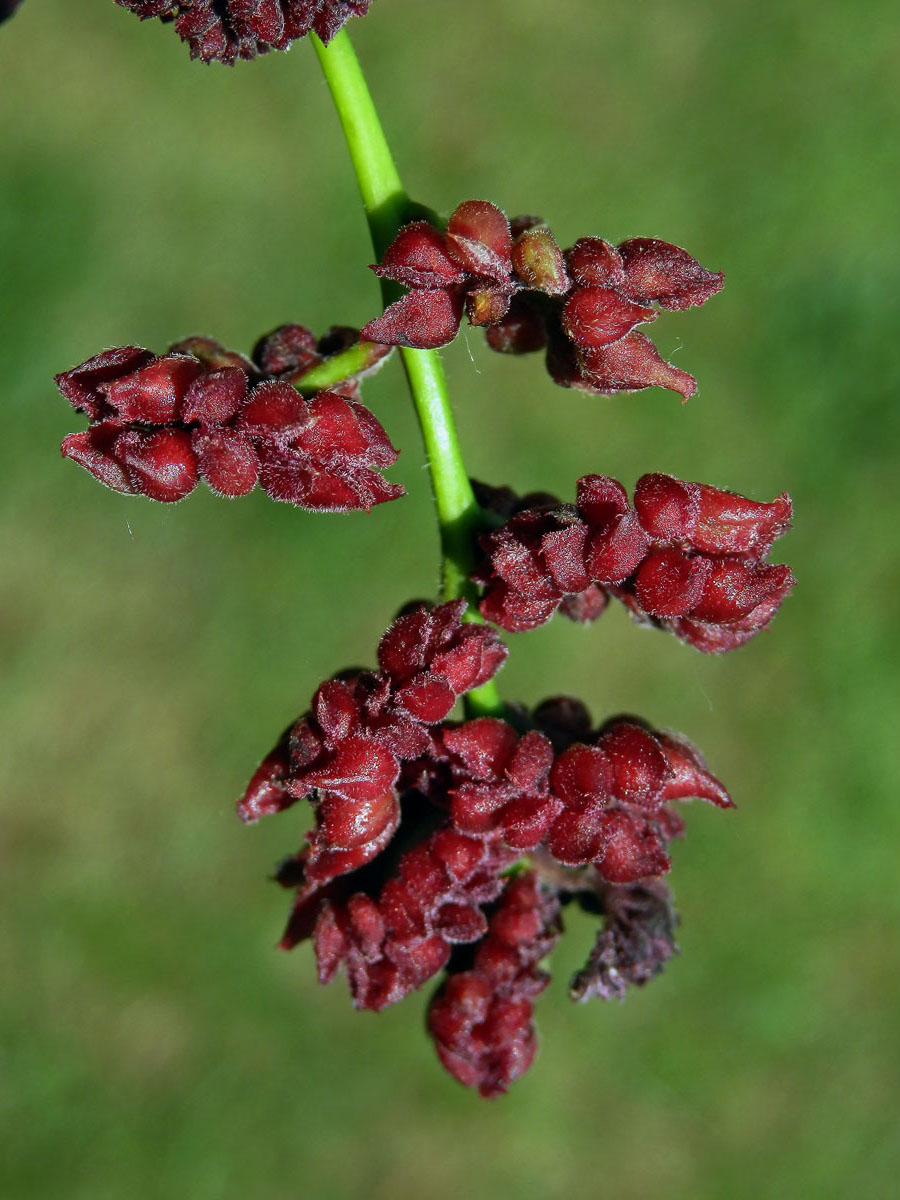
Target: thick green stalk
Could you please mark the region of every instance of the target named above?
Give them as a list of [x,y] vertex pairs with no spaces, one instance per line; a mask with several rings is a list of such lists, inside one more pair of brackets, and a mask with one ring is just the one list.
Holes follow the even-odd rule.
[[[472,534],[480,522],[480,513],[464,464],[450,404],[442,363],[436,351],[402,349],[401,354],[424,441],[441,538],[443,599],[466,597],[470,602],[468,620],[480,620],[474,602],[476,593],[468,578],[472,567]],[[404,189],[363,74],[346,30],[340,31],[327,47],[313,34],[312,41],[340,119],[360,191],[376,256],[380,257],[401,226],[427,211],[412,203]],[[493,682],[467,695],[466,707],[469,714],[497,713],[503,708]],[[396,297],[396,290],[390,285],[383,288],[385,303]]]

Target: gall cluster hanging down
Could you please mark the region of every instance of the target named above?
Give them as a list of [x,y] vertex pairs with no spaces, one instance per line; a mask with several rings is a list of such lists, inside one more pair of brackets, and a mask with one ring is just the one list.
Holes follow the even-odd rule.
[[[529,1066],[534,1055],[533,1000],[549,979],[537,966],[561,933],[560,906],[574,901],[605,919],[591,958],[572,983],[573,999],[621,995],[627,985],[653,978],[674,949],[674,916],[666,889],[657,881],[671,869],[667,845],[684,827],[672,804],[695,797],[727,809],[733,802],[693,745],[631,717],[612,718],[595,731],[585,707],[572,698],[556,697],[531,712],[512,706],[506,716],[450,720],[455,701],[497,674],[507,650],[490,627],[463,622],[464,600],[433,607],[417,604],[394,621],[378,645],[378,670],[348,672],[320,685],[307,712],[289,727],[254,775],[237,810],[250,823],[307,798],[316,818],[302,850],[280,865],[276,878],[297,893],[281,944],[286,950],[311,938],[322,983],[344,970],[355,1007],[381,1011],[447,970],[429,1011],[428,1026],[443,1064],[462,1082],[491,1097],[500,1093]],[[522,864],[527,854],[538,870]]]

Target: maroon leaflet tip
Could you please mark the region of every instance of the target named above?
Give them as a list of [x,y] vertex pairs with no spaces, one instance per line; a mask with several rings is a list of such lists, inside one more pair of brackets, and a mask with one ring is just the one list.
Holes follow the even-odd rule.
[[[379,803],[385,807],[382,811],[384,822],[382,832],[371,840],[353,848],[329,845],[322,827],[317,827],[309,836],[309,855],[306,865],[306,873],[309,880],[325,885],[343,875],[348,875],[377,858],[393,839],[399,824],[399,806],[395,799],[387,794]],[[360,802],[368,807],[372,802]]]
[[274,748],[263,760],[254,773],[243,795],[237,805],[238,816],[246,823],[253,823],[265,816],[280,812],[294,804],[297,799],[286,788],[285,783],[290,767],[287,737],[285,735]]
[[104,351],[87,360],[78,366],[55,376],[55,381],[61,394],[69,401],[76,410],[82,412],[94,421],[114,415],[105,399],[105,385],[138,369],[154,359],[152,352],[137,346],[123,346]]
[[685,402],[694,395],[697,387],[696,380],[687,373],[676,368],[662,359],[653,343],[641,333],[634,331],[610,345],[596,349],[586,349],[581,352],[581,381],[574,384],[599,393],[612,395],[618,392],[641,390],[647,387],[656,386],[678,392]]
[[512,756],[519,739],[514,729],[503,720],[492,717],[480,717],[469,721],[458,727],[445,730],[443,734],[443,744],[461,763],[469,775],[479,780],[488,780],[502,773]]
[[541,599],[532,599],[515,591],[501,580],[491,586],[479,603],[479,611],[484,618],[508,632],[524,632],[538,627],[550,619],[560,605],[560,597]]
[[714,555],[737,554],[761,558],[790,525],[792,506],[790,497],[785,493],[768,503],[751,500],[735,493],[703,484],[685,482],[668,475],[652,474],[641,477],[635,488],[635,506],[648,533],[659,544],[689,543],[696,552]]
[[61,444],[61,453],[83,467],[105,486],[124,494],[137,494],[137,490],[133,485],[122,463],[115,453],[115,443],[122,431],[122,425],[116,421],[94,423],[88,430],[66,435]]
[[372,466],[389,467],[396,461],[398,455],[380,424],[371,412],[359,404],[335,392],[319,392],[308,402],[308,420],[296,434],[295,445],[301,450],[319,461],[330,465],[344,460]]
[[731,492],[705,485],[697,484],[698,508],[696,525],[691,534],[692,545],[700,552],[715,554],[750,554],[756,557],[765,555],[775,540],[788,529],[792,516],[792,503],[789,494],[783,493],[770,502],[757,502]]
[[634,820],[622,812],[604,813],[601,819],[604,825],[605,847],[597,866],[602,878],[611,883],[626,884],[656,877],[667,873],[671,868],[671,861],[659,837],[648,824]]
[[455,705],[457,697],[453,689],[444,677],[424,671],[411,681],[398,689],[396,693],[396,702],[412,719],[428,724],[436,723],[447,717]]
[[581,521],[545,532],[539,539],[540,552],[553,583],[560,592],[570,594],[581,593],[591,584],[591,578],[585,569],[585,550],[588,532],[587,528]]
[[453,341],[459,329],[463,305],[462,297],[455,291],[437,290],[419,290],[409,292],[390,305],[381,316],[366,324],[361,331],[361,337],[369,341],[418,349],[436,349]]
[[657,732],[656,737],[665,757],[671,774],[663,790],[663,801],[693,798],[704,799],[723,809],[736,808],[735,803],[719,780],[709,772],[705,760],[697,749],[686,739],[678,735]]
[[678,310],[702,304],[722,288],[724,280],[722,273],[708,271],[685,250],[670,243],[652,238],[634,238],[620,244],[619,249],[624,264],[625,281],[621,288],[628,296],[641,301],[652,301],[667,309]]
[[604,842],[603,829],[595,812],[567,809],[554,823],[546,842],[547,848],[554,859],[566,866],[583,866],[597,859],[602,851]]
[[448,252],[444,236],[426,221],[418,221],[403,227],[388,247],[381,262],[371,267],[375,274],[414,289],[431,290],[438,289],[464,282],[467,273],[459,267]]
[[707,561],[711,564],[701,597],[691,608],[688,615],[697,620],[719,624],[747,619],[759,608],[774,600],[780,603],[794,583],[792,572],[787,566],[753,562],[737,556]]

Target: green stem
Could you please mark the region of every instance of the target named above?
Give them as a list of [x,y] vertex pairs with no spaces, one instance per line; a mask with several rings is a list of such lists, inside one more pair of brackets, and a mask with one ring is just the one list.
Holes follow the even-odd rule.
[[[403,348],[401,352],[426,451],[440,533],[442,554],[442,593],[445,600],[463,597],[469,601],[468,620],[481,621],[475,605],[476,593],[470,581],[473,533],[481,523],[481,514],[465,469],[450,403],[442,364],[437,352]],[[401,181],[364,76],[346,30],[341,30],[326,47],[314,34],[311,38],[341,123],[361,195],[376,256],[380,258],[401,226],[427,212],[410,201]],[[500,712],[503,706],[493,682],[466,695],[466,708],[470,715]],[[395,289],[383,287],[385,303],[396,297]]]
[[410,202],[403,186],[357,57],[346,30],[341,30],[326,47],[314,33],[311,39],[340,120],[368,220],[375,253],[380,258],[401,225],[406,222]]
[[442,555],[442,590],[444,600],[465,597],[470,603],[470,619],[480,620],[476,609],[477,591],[468,578],[473,566],[471,545],[474,534],[481,523],[480,512],[465,469],[447,392],[442,363],[436,352],[405,349],[401,352],[423,437],[440,531]]
[[385,359],[386,347],[363,341],[345,350],[331,356],[299,376],[291,379],[292,385],[303,394],[310,394],[331,388],[335,385],[379,368]]

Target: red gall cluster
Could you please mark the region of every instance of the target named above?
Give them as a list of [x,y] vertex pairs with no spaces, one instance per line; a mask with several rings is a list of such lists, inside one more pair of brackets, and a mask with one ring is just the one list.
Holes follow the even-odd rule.
[[[670,870],[665,844],[684,829],[669,802],[695,796],[725,808],[733,803],[692,746],[670,735],[655,734],[633,720],[616,719],[590,745],[572,744],[555,758],[550,738],[535,730],[520,736],[501,719],[483,718],[458,725],[442,725],[428,755],[434,759],[427,784],[406,788],[400,802],[392,804],[389,823],[372,828],[369,796],[385,783],[369,760],[371,789],[342,787],[341,823],[321,817],[327,796],[318,801],[317,824],[300,853],[281,867],[279,880],[299,889],[281,945],[287,949],[312,936],[321,983],[330,982],[343,965],[356,1008],[382,1010],[421,986],[447,964],[454,946],[480,942],[488,929],[482,908],[499,896],[504,874],[524,851],[538,851],[566,867],[593,867],[596,880],[629,884]],[[254,819],[292,804],[310,779],[291,789],[284,750],[279,748],[260,767],[238,809],[245,819]],[[422,839],[397,859],[379,856],[402,827],[401,844],[416,835]],[[522,767],[526,759],[545,763],[540,773]],[[450,746],[450,775],[440,771]],[[354,763],[362,775],[367,762],[358,756]]]
[[[290,949],[309,928],[313,905],[317,909],[312,929],[319,981],[328,984],[343,966],[355,1008],[380,1011],[418,989],[448,965],[454,947],[480,944],[489,927],[483,908],[497,898],[504,885],[503,872],[513,866],[518,856],[497,839],[466,838],[447,823],[401,855],[392,873],[380,872],[380,891],[374,896],[358,887],[348,897],[324,896],[309,879],[298,894],[281,947]],[[412,795],[406,805],[416,807]],[[332,887],[332,893],[345,890]]]
[[[259,341],[252,361],[204,337],[187,338],[159,357],[142,348],[127,346],[105,351],[55,378],[62,395],[92,422],[86,431],[70,434],[62,441],[62,452],[111,489],[168,503],[187,497],[201,478],[219,495],[235,497],[249,493],[258,483],[270,497],[310,510],[333,511],[366,510],[404,494],[403,486],[387,482],[380,472],[394,463],[398,455],[376,417],[360,403],[357,376],[307,398],[297,392],[304,375],[356,341],[356,330],[335,329],[317,342],[308,329],[287,324]],[[373,346],[358,374],[374,369],[383,358],[381,349]]]
[[471,967],[449,971],[447,979],[432,998],[426,1023],[442,1065],[463,1085],[477,1088],[482,1096],[490,1099],[501,1094],[531,1066],[538,1046],[533,1018],[534,998],[547,987],[551,977],[537,965],[553,948],[562,930],[558,896],[542,889],[534,871],[510,877],[489,920],[487,933],[477,947]]
[[398,618],[382,637],[378,650],[379,671],[360,671],[322,683],[312,699],[311,710],[292,725],[259,767],[238,807],[240,817],[250,823],[308,797],[316,803],[316,825],[304,863],[305,878],[320,884],[363,865],[384,849],[399,826],[400,808],[397,786],[402,766],[434,755],[434,726],[447,718],[461,695],[488,682],[502,666],[508,650],[489,627],[462,622],[466,601],[459,600],[430,609],[420,604]]
[[374,273],[410,289],[361,331],[371,341],[423,349],[441,347],[456,338],[464,312],[472,325],[485,327],[489,345],[498,352],[521,353],[545,349],[548,372],[558,384],[604,395],[658,386],[679,392],[686,401],[697,390],[694,378],[665,362],[637,326],[655,321],[659,309],[678,310],[702,304],[722,288],[723,275],[708,271],[683,249],[658,239],[634,237],[616,246],[598,237],[584,237],[563,253],[549,229],[537,217],[519,217],[510,222],[499,208],[487,201],[467,201],[455,208],[443,233],[424,220],[401,228]]
[[498,718],[482,717],[443,731],[442,740],[451,767],[451,782],[446,791],[451,821],[456,829],[471,836],[496,837],[519,852],[532,852],[543,846],[556,862],[568,866],[595,866],[600,876],[609,883],[627,883],[667,873],[671,866],[665,845],[684,830],[681,822],[670,802],[699,797],[723,808],[733,807],[729,796],[692,745],[672,735],[654,731],[632,718],[613,718],[594,735],[587,731],[560,752],[545,733],[534,729],[520,736],[512,726]]
[[217,61],[232,65],[238,58],[251,59],[272,49],[287,50],[293,41],[314,32],[327,44],[351,17],[365,15],[372,0],[115,0],[119,5],[138,15],[141,20],[157,18],[166,23],[172,22],[181,39],[189,45],[191,58],[207,62]]
[[486,589],[479,606],[483,616],[510,632],[532,629],[548,620],[558,609],[571,619],[587,622],[602,614],[611,595],[623,602],[637,620],[670,630],[679,638],[705,652],[718,653],[738,647],[768,625],[795,582],[790,567],[763,562],[774,541],[788,529],[792,514],[791,498],[785,493],[768,503],[754,501],[728,491],[656,473],[643,476],[636,485],[633,505],[621,484],[608,476],[588,475],[579,479],[574,506],[542,493],[519,499],[507,490],[478,486],[481,502],[506,518],[504,525],[480,537],[483,557],[472,578]]
[[[616,718],[592,733],[590,716],[579,702],[563,697],[546,702],[533,713],[510,709],[510,720],[484,716],[456,723],[449,718],[458,698],[494,677],[507,652],[490,627],[464,623],[464,600],[429,608],[418,604],[395,620],[379,643],[377,671],[352,671],[321,684],[307,713],[288,729],[254,774],[237,810],[247,823],[284,810],[306,797],[315,807],[315,823],[299,853],[282,864],[275,878],[297,892],[281,945],[285,950],[311,938],[321,983],[330,982],[343,968],[355,1007],[379,1011],[395,1003],[447,968],[452,972],[435,1002],[429,1022],[443,1062],[458,1079],[494,1096],[525,1070],[534,1054],[531,999],[546,981],[536,966],[556,939],[559,898],[585,891],[594,912],[606,912],[597,896],[661,876],[671,868],[666,845],[684,829],[671,804],[697,797],[727,809],[733,802],[694,748],[678,737],[652,730],[633,718]],[[606,979],[614,951],[623,980],[639,983],[652,976],[665,959],[654,941],[628,942],[642,966],[628,970],[621,936],[610,951],[598,950],[584,970],[591,979]],[[531,853],[543,876],[509,880],[522,853]],[[617,994],[612,983],[580,986],[584,996]]]

